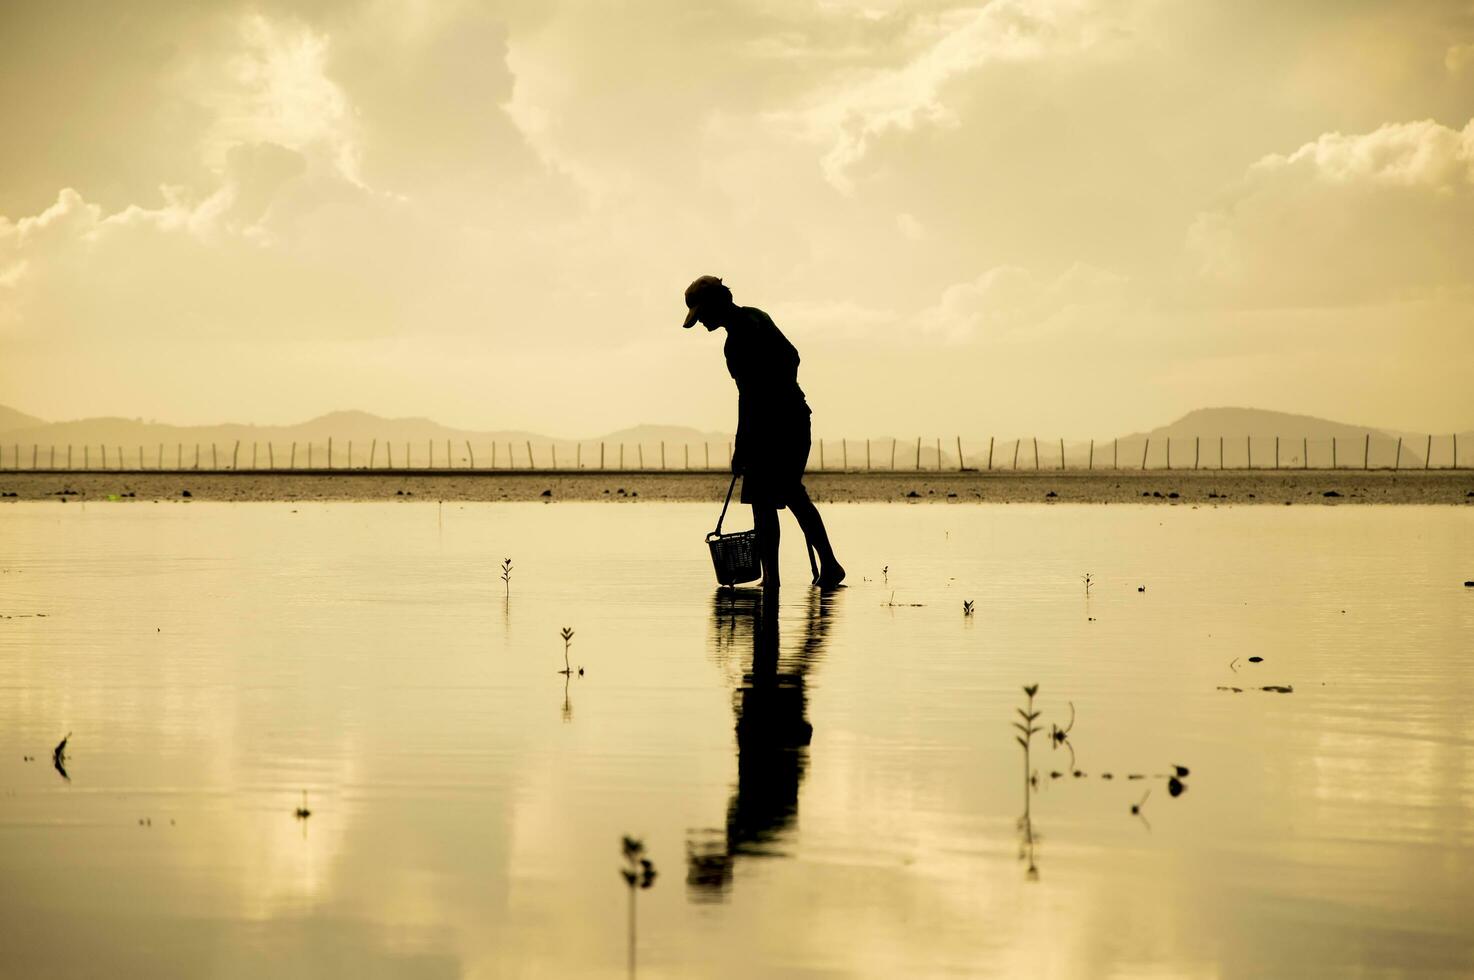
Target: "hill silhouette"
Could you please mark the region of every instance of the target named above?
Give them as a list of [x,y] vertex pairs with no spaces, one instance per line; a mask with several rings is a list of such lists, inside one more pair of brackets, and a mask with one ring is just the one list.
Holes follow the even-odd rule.
[[[474,430],[446,426],[425,417],[386,418],[359,410],[334,411],[294,425],[270,426],[236,423],[202,426],[179,426],[139,418],[101,417],[52,422],[0,405],[0,467],[29,466],[33,453],[44,468],[56,446],[59,465],[70,445],[76,460],[122,455],[128,467],[136,466],[141,449],[146,465],[191,465],[198,446],[202,466],[250,466],[254,449],[256,465],[324,465],[331,439],[334,466],[354,465],[385,465],[392,451],[394,465],[433,466],[506,465],[547,467],[598,466],[601,443],[606,466],[658,468],[668,468],[724,466],[732,433],[679,426],[646,424],[582,438],[557,437],[525,430]],[[1219,466],[1221,444],[1223,466],[1234,467],[1273,465],[1276,438],[1281,466],[1302,466],[1307,452],[1313,467],[1329,465],[1334,451],[1338,465],[1393,466],[1420,467],[1430,447],[1435,467],[1452,462],[1453,434],[1417,434],[1302,415],[1239,407],[1198,409],[1149,431],[1095,439],[1093,453],[1088,440],[1047,437],[1038,439],[1038,468],[1079,467],[1140,467],[1144,454],[1150,467],[1166,466],[1169,444],[1173,467]],[[1035,436],[963,436],[964,465],[985,470],[991,437],[993,469],[1013,468],[1030,469],[1035,467]],[[871,436],[871,460],[876,469],[912,469],[918,464],[917,436]],[[821,456],[824,468],[865,468],[867,440],[825,438]],[[957,468],[957,436],[922,437],[919,456],[922,469]],[[1457,433],[1461,463],[1474,454],[1474,429]],[[821,447],[816,437],[810,468],[820,466]]]

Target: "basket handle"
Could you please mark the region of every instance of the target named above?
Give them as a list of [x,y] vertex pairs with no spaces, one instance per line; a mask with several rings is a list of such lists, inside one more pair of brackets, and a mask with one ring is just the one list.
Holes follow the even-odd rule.
[[734,473],[715,529],[715,534],[720,535],[722,523],[723,523],[737,479],[737,474]]

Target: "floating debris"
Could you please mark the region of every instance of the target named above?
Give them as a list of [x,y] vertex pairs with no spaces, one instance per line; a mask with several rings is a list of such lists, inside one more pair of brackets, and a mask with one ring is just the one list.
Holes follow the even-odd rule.
[[1273,693],[1293,693],[1293,687],[1290,685],[1269,685],[1261,688],[1262,691]]
[[1264,658],[1260,656],[1252,656],[1247,659],[1251,663],[1259,663],[1263,662]]
[[312,815],[312,811],[307,807],[307,792],[304,788],[302,792],[302,804],[294,810],[294,817],[299,820],[304,820],[308,818]]

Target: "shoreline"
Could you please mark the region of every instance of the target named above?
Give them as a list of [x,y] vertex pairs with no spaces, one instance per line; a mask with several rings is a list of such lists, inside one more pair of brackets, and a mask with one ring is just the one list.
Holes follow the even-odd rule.
[[[1077,503],[1320,505],[1359,504],[1474,505],[1474,470],[1273,470],[987,471],[810,472],[804,482],[815,502],[982,503],[1058,502]],[[731,475],[719,471],[586,470],[508,471],[470,470],[115,471],[0,471],[0,501],[73,500],[359,501],[409,499],[459,501],[709,501],[723,498]]]

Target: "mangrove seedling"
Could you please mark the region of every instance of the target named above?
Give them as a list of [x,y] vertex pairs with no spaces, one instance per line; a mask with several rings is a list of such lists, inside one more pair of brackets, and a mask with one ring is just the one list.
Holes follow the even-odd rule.
[[70,731],[58,744],[53,751],[53,761],[54,767],[61,776],[69,782],[70,778],[65,766],[66,762],[66,747],[71,734]]
[[963,613],[965,617],[971,617],[974,613],[974,602],[971,600],[963,600]]
[[501,566],[501,580],[503,581],[506,596],[509,597],[510,591],[510,580],[512,573],[512,561],[509,557],[505,558]]
[[635,976],[636,956],[636,889],[650,889],[657,875],[652,861],[645,857],[643,842],[626,834],[622,840],[622,853],[625,864],[620,870],[628,888],[628,962],[630,978]]
[[565,627],[561,630],[561,636],[565,645],[564,649],[565,657],[565,668],[558,672],[564,675],[572,675],[572,670],[569,661],[569,650],[574,632],[573,628]]
[[1084,586],[1085,596],[1089,598],[1091,589],[1094,583],[1092,576],[1088,571],[1082,577],[1082,581]]

